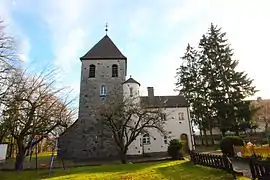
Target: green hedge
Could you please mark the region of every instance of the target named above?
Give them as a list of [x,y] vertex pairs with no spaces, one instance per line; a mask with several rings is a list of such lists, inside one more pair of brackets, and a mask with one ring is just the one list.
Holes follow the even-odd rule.
[[244,142],[242,138],[238,136],[227,136],[223,138],[220,143],[220,148],[223,154],[223,155],[230,156],[234,156],[234,151],[233,146],[243,146],[244,144]]
[[181,149],[182,151],[182,144],[178,139],[174,139],[172,140],[171,140],[169,145],[168,148],[168,154],[171,158],[172,156],[172,159],[176,160],[183,159],[183,155]]

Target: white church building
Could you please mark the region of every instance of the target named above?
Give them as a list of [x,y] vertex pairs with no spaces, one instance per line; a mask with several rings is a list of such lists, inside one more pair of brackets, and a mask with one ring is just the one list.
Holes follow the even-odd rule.
[[[186,101],[184,97],[179,95],[175,96],[154,96],[154,87],[148,87],[148,96],[140,96],[140,83],[131,77],[123,83],[123,92],[124,98],[132,97],[136,99],[136,103],[140,103],[149,104],[149,108],[156,108],[155,104],[159,103],[158,107],[160,107],[160,102],[162,102],[162,110],[164,113],[164,128],[166,132],[166,135],[161,134],[158,130],[153,128],[149,129],[147,134],[141,135],[129,146],[128,150],[127,155],[138,155],[150,153],[158,153],[167,152],[167,150],[170,140],[175,139],[184,140],[188,145],[189,149],[193,148],[193,138],[191,134],[192,130],[189,114],[189,108]],[[134,97],[137,96],[138,98]],[[136,121],[136,119],[133,120]]]

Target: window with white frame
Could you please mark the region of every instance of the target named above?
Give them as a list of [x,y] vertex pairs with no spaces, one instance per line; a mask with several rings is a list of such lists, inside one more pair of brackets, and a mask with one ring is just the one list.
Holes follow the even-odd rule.
[[104,85],[102,85],[100,89],[100,96],[106,96],[107,94],[107,87]]
[[180,121],[184,120],[184,113],[183,112],[179,112],[178,114],[179,118]]
[[145,134],[144,136],[143,134],[142,142],[143,140],[143,145],[151,144],[150,143],[150,138],[149,134]]

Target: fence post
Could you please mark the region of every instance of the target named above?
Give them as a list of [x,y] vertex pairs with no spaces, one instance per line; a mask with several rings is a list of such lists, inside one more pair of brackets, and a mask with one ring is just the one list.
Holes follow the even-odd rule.
[[226,156],[226,159],[228,164],[229,172],[232,173],[233,176],[235,180],[237,180],[237,178],[234,170],[233,167],[232,163],[228,156]]
[[191,149],[189,152],[191,162],[195,165],[196,163],[196,159],[195,154]]
[[203,154],[197,153],[193,151],[190,151],[190,159],[194,165],[198,164],[204,166],[213,167],[213,168],[225,170],[227,172],[233,175],[234,179],[238,179],[237,178],[235,171],[234,171],[232,163],[228,156],[221,156],[215,155]]
[[253,165],[252,158],[250,158],[249,163],[250,168],[252,177],[252,180],[256,178],[254,176],[254,172]]

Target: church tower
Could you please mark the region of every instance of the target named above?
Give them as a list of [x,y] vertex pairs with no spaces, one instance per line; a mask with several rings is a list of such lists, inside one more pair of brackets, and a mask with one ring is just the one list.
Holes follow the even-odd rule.
[[140,101],[140,83],[135,80],[130,76],[130,78],[124,82],[123,83],[123,92],[124,98],[131,98],[134,102],[135,103],[139,103]]
[[80,58],[81,62],[81,76],[78,119],[60,138],[60,147],[64,157],[70,157],[74,159],[97,159],[108,158],[117,156],[117,147],[114,143],[111,133],[105,129],[101,122],[97,118],[97,107],[106,100],[108,93],[117,89],[119,94],[123,94],[123,82],[125,81],[127,70],[127,59],[120,51],[107,34],[83,56]]

